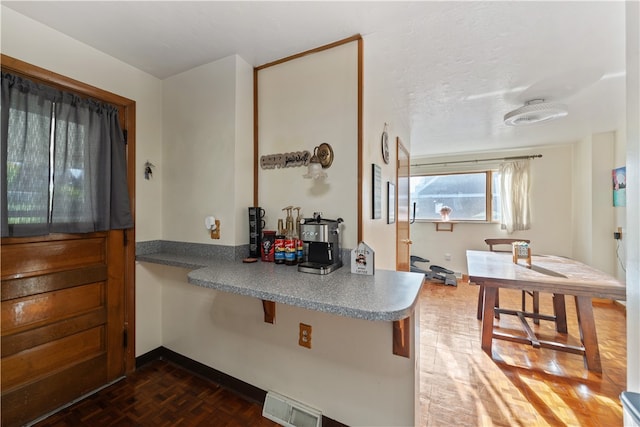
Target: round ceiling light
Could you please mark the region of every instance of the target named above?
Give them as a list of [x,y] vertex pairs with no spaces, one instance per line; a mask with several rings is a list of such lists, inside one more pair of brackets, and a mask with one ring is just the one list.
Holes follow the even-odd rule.
[[545,103],[543,99],[537,99],[526,102],[524,106],[510,112],[504,116],[504,121],[506,125],[513,126],[517,126],[533,124],[565,117],[568,113],[567,106],[563,104],[551,103]]

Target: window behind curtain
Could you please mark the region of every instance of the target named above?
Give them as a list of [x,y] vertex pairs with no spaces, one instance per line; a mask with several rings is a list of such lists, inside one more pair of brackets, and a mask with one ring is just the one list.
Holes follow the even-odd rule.
[[411,187],[411,200],[416,203],[416,211],[415,216],[417,220],[437,221],[441,219],[440,210],[444,205],[452,208],[450,219],[460,221],[480,221],[485,222],[498,221],[500,217],[500,205],[499,174],[494,171],[483,171],[481,172],[440,174],[436,175],[419,175],[410,177]]
[[133,226],[126,183],[126,165],[124,139],[119,125],[117,109],[109,105],[86,99],[6,73],[2,73],[2,154],[6,172],[2,174],[2,236],[31,236],[59,232],[76,233],[128,228]]

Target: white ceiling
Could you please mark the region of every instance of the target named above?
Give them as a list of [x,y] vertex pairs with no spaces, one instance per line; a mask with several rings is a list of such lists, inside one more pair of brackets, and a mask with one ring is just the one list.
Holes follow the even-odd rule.
[[[365,36],[365,67],[376,67],[396,96],[392,106],[407,117],[410,131],[412,157],[469,152],[491,151],[572,142],[592,134],[621,128],[625,114],[625,2],[550,1],[406,2],[322,2],[176,1],[172,2],[94,1],[1,1],[4,5],[161,79],[236,53],[252,65],[256,66],[357,34]],[[553,122],[516,128],[504,126],[503,115],[536,97],[568,104],[570,116]]]

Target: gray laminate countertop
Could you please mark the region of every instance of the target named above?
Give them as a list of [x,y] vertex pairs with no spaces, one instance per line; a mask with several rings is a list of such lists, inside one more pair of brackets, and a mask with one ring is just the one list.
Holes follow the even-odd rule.
[[325,275],[318,275],[296,271],[297,267],[258,261],[254,263],[244,263],[240,261],[210,259],[169,253],[137,255],[137,261],[142,261],[195,269],[188,273],[188,282],[194,285],[328,313],[349,317],[377,321],[394,321],[404,319],[413,313],[423,281],[424,275],[419,273],[376,270],[374,275],[351,274],[349,265],[344,266],[333,272]]

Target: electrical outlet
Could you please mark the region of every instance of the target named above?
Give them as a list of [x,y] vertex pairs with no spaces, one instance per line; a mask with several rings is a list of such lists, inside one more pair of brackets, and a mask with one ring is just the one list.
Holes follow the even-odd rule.
[[614,231],[614,239],[617,240],[621,240],[622,238],[622,227],[618,227],[616,231]]
[[301,323],[299,325],[300,329],[299,330],[299,340],[298,344],[301,346],[311,349],[312,327],[313,326]]

